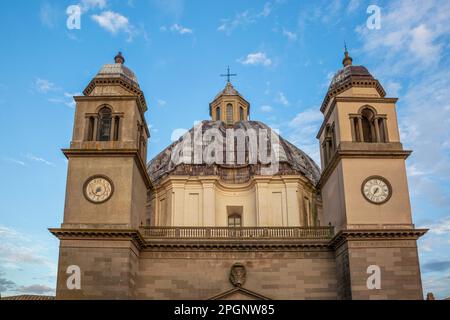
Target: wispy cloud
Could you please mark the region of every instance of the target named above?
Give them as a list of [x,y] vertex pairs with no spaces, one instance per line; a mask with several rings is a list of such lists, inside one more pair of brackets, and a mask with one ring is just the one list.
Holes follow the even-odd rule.
[[223,32],[229,36],[236,28],[241,27],[245,27],[256,22],[258,19],[267,17],[271,14],[273,6],[270,2],[266,2],[263,7],[261,11],[255,12],[248,10],[243,11],[235,14],[233,18],[222,19],[221,23],[217,29],[218,31]]
[[348,4],[346,9],[348,13],[352,13],[356,11],[361,5],[361,0],[350,0]]
[[277,92],[277,95],[275,100],[276,102],[281,104],[285,106],[291,105],[290,104],[290,103],[286,96],[283,92],[279,91],[281,92]]
[[56,267],[53,261],[52,261],[45,256],[41,254],[42,248],[25,235],[5,226],[0,226],[0,249],[0,265],[4,268],[21,269],[24,264],[39,265],[50,269],[56,271]]
[[42,93],[47,93],[51,91],[55,91],[59,89],[56,85],[48,80],[40,78],[37,78],[34,83],[34,88],[38,91]]
[[293,41],[295,41],[297,38],[297,34],[294,32],[292,32],[284,28],[283,27],[282,33],[284,36],[288,38],[288,40]]
[[34,294],[38,295],[49,294],[54,294],[56,288],[52,288],[46,285],[40,284],[32,284],[34,285],[24,286],[19,286],[14,289],[14,291],[19,293],[26,294]]
[[158,10],[159,11],[173,19],[177,20],[183,15],[184,11],[184,0],[152,0],[151,2]]
[[257,52],[253,53],[249,53],[246,57],[242,59],[238,59],[237,61],[244,65],[258,65],[269,66],[272,64],[272,60],[266,56],[266,53],[262,52]]
[[177,23],[175,23],[169,27],[165,26],[161,26],[160,29],[160,31],[166,31],[170,30],[171,32],[181,34],[181,35],[188,34],[192,34],[193,32],[193,30],[189,28],[183,26]]
[[27,157],[30,160],[43,163],[49,166],[53,166],[55,165],[51,162],[41,157],[36,156],[32,154],[27,154],[26,158]]
[[319,147],[315,138],[323,118],[323,116],[319,110],[319,107],[311,107],[313,108],[306,109],[298,113],[293,119],[289,121],[286,127],[287,128],[288,140],[298,146],[309,155],[313,158],[316,163],[320,163]]
[[157,100],[157,105],[160,107],[165,107],[167,105],[167,101],[160,99]]
[[[26,166],[26,163],[24,161],[13,158],[6,157],[2,157],[3,160],[9,162],[17,164],[22,166]],[[0,231],[1,233],[1,229]]]
[[269,105],[262,105],[261,107],[261,111],[264,112],[269,113],[267,112],[272,112],[273,110],[273,108]]
[[54,28],[57,24],[59,16],[62,15],[62,12],[58,12],[57,8],[49,3],[47,2],[46,2],[41,5],[39,13],[39,17],[42,25],[49,28]]
[[86,12],[90,10],[97,9],[104,9],[107,5],[107,1],[105,0],[81,0],[80,5],[81,8],[83,12]]

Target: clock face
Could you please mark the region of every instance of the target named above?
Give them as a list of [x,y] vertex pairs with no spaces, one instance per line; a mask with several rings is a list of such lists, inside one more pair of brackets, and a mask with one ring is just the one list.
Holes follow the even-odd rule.
[[391,187],[388,181],[382,177],[377,176],[373,176],[366,179],[363,183],[362,188],[362,192],[365,197],[368,201],[376,204],[380,204],[384,203],[388,201],[392,193]]
[[84,194],[88,200],[94,203],[101,203],[107,201],[111,196],[113,192],[113,186],[111,182],[108,178],[101,176],[96,176],[89,178],[86,182],[84,186]]

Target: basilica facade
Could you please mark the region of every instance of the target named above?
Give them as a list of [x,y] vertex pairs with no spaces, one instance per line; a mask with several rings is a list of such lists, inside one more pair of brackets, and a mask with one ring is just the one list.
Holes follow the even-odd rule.
[[396,110],[397,98],[387,98],[382,85],[365,67],[355,65],[346,50],[342,67],[334,76],[320,108],[325,118],[317,134],[321,158],[320,168],[308,155],[260,121],[250,120],[250,104],[229,80],[208,106],[210,119],[202,121],[147,162],[147,143],[150,136],[145,117],[147,103],[134,72],[125,66],[125,58],[119,53],[112,64],[105,64],[85,88],[82,96],[77,96],[73,135],[69,148],[62,150],[68,160],[68,170],[64,216],[61,227],[49,229],[60,241],[56,299],[422,299],[422,287],[416,240],[427,231],[415,228],[412,219],[405,163],[411,152],[403,149],[399,134]]

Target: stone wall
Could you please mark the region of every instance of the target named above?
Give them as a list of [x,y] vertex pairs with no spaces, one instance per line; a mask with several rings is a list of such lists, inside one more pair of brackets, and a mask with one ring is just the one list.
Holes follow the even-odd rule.
[[[62,240],[60,248],[57,281],[57,299],[131,299],[135,298],[134,291],[139,260],[137,250],[131,241],[116,241],[112,240],[108,241],[80,240]],[[67,267],[71,265],[79,266],[81,273],[81,290],[69,290],[66,285],[67,279],[71,275],[66,273]]]
[[238,252],[225,249],[221,251],[142,251],[136,287],[136,297],[140,299],[207,299],[233,288],[229,280],[229,275],[232,265],[238,262],[244,264],[247,273],[244,288],[272,299],[336,299],[336,270],[333,252],[325,250],[315,251],[260,251]]
[[[337,255],[336,259],[337,263],[339,295],[339,299],[387,299],[391,300],[400,299],[404,300],[411,299],[423,299],[419,264],[416,241],[412,240],[374,240],[370,241],[350,241],[340,247],[337,251]],[[380,267],[381,285],[380,289],[367,290],[367,279],[371,274],[366,272],[369,265],[376,265]]]

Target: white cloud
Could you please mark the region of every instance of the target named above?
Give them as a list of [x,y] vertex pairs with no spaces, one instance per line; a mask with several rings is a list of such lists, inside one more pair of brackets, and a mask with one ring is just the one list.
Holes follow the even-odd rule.
[[[27,166],[25,162],[17,159],[5,157],[1,158],[5,161],[21,165],[22,166]],[[1,235],[1,231],[0,229],[0,233]]]
[[35,285],[23,286],[19,286],[13,291],[18,292],[24,294],[35,294],[39,295],[48,294],[53,294],[55,293],[55,289],[43,284],[33,284]]
[[86,12],[93,9],[104,9],[107,5],[107,1],[105,0],[81,0],[80,6],[83,12]]
[[313,158],[316,163],[320,163],[320,156],[318,142],[316,138],[315,138],[323,119],[323,115],[319,112],[319,107],[313,107],[300,112],[291,120],[286,124],[282,126],[286,128],[287,137],[289,141],[298,146],[312,158]]
[[288,30],[287,30],[283,28],[282,34],[287,37],[290,41],[295,41],[297,38],[297,34]]
[[49,102],[56,104],[62,104],[70,108],[75,108],[76,104],[75,99],[74,101],[73,96],[80,96],[83,94],[79,92],[69,93],[70,92],[65,92],[63,96],[64,97],[53,97],[48,99]]
[[356,11],[359,8],[361,4],[361,0],[351,0],[348,4],[346,9],[348,13],[352,13]]
[[171,135],[171,140],[172,142],[176,141],[181,137],[189,131],[183,128],[176,128],[178,129],[174,129]]
[[177,20],[183,15],[184,11],[184,0],[151,0],[152,4],[156,6],[159,12],[161,12]]
[[425,60],[424,62],[427,63],[427,59],[430,57],[435,57],[440,55],[441,48],[442,46],[438,44],[433,43],[435,35],[430,29],[428,29],[426,25],[422,24],[411,30],[411,41],[409,45],[411,52],[415,52],[418,57]]
[[254,52],[256,53],[251,53],[246,56],[246,57],[247,58],[241,59],[236,60],[244,65],[257,65],[270,66],[272,63],[271,59],[268,58],[264,52]]
[[283,92],[279,92],[277,93],[276,102],[277,102],[285,106],[291,105],[289,101]]
[[261,111],[264,112],[272,112],[273,110],[273,108],[269,105],[262,105],[261,107]]
[[248,10],[236,14],[234,18],[232,19],[224,19],[222,20],[222,24],[216,29],[221,32],[225,32],[228,36],[229,35],[231,34],[233,30],[239,27],[246,26],[255,22],[255,17],[250,14]]
[[320,123],[323,119],[323,115],[319,110],[319,108],[312,108],[306,110],[299,113],[289,122],[289,126],[294,128],[307,125]]
[[58,10],[53,6],[46,2],[41,6],[39,14],[40,20],[42,24],[43,25],[49,28],[53,28],[57,23],[59,15]]
[[262,10],[258,15],[258,16],[263,17],[264,17],[264,18],[269,16],[272,10],[272,4],[270,2],[266,2],[264,5],[263,9]]
[[157,100],[157,104],[159,107],[163,107],[167,105],[167,101],[160,99]]
[[173,33],[174,32],[181,34],[181,35],[186,34],[192,34],[193,32],[193,30],[182,26],[176,23],[170,27],[170,29]]
[[400,82],[389,80],[386,84],[385,89],[386,87],[387,95],[393,97],[398,97],[402,88],[402,86]]
[[267,17],[271,14],[273,6],[270,2],[266,2],[263,7],[261,11],[256,13],[249,10],[247,10],[237,13],[233,18],[223,19],[217,30],[226,34],[229,35],[238,27],[245,27],[256,22],[258,19]]
[[426,69],[439,63],[442,57],[445,41],[438,42],[450,34],[450,20],[448,12],[450,12],[450,2],[437,0],[424,2],[419,0],[406,0],[404,1],[392,2],[382,11],[381,28],[379,32],[367,29],[365,23],[355,29],[364,43],[362,49],[367,56],[377,58],[382,50],[385,63],[379,67],[380,74],[392,75],[394,74],[401,75],[405,73],[412,74],[421,72]]
[[41,157],[38,157],[32,154],[27,154],[27,158],[30,160],[43,163],[47,165],[51,166],[55,165],[53,163]]
[[[52,293],[55,291],[51,287],[55,282],[55,276],[57,269],[55,261],[47,257],[48,251],[47,246],[36,239],[30,237],[28,233],[26,234],[5,226],[0,225],[0,290],[2,294],[9,295],[19,292],[24,293],[37,294]],[[35,284],[33,283],[37,278],[27,278],[28,271],[35,273],[38,271],[43,273],[45,276],[39,278],[45,279],[47,283]],[[19,269],[22,275],[21,281],[25,282],[29,281],[29,283],[20,285],[15,282],[8,279],[10,273],[16,273]]]
[[22,268],[24,264],[29,264],[45,266],[51,270],[57,271],[55,264],[39,252],[44,249],[39,245],[38,245],[25,235],[4,226],[0,226],[0,265],[5,268],[17,269]]
[[128,31],[129,27],[129,22],[128,18],[118,13],[111,11],[105,11],[98,15],[91,15],[92,19],[98,23],[101,27],[115,35],[118,31]]
[[46,93],[50,91],[54,91],[58,89],[55,85],[55,84],[49,81],[49,80],[39,78],[35,80],[34,86],[39,92]]

